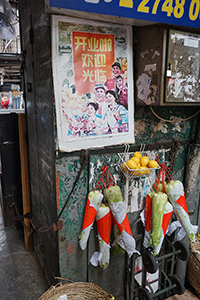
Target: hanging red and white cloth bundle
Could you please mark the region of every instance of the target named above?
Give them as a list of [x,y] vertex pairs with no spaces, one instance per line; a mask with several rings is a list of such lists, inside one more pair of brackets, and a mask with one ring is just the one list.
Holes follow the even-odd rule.
[[119,186],[115,185],[116,186],[112,186],[105,190],[104,194],[114,217],[118,227],[121,236],[124,244],[124,248],[126,251],[129,257],[131,257],[134,252],[139,253],[136,249],[136,245],[134,237],[133,237],[127,214],[126,215],[127,208],[125,203],[123,200],[122,194],[120,189]]
[[[90,192],[88,195],[84,217],[83,225],[79,240],[79,245],[83,251],[86,247],[90,232],[95,219],[96,217],[98,235],[99,245],[99,251],[94,253],[90,260],[91,264],[95,266],[100,265],[100,267],[104,269],[108,267],[110,258],[110,238],[111,232],[112,218],[114,221],[114,225],[117,229],[119,233],[122,248],[128,253],[129,257],[135,252],[139,253],[135,248],[136,244],[134,239],[132,233],[127,214],[126,213],[126,206],[123,200],[120,188],[116,184],[114,179],[109,171],[107,166],[102,168],[103,172],[93,192]],[[104,196],[104,204],[102,202]]]
[[98,232],[99,248],[99,255],[98,257],[99,265],[104,269],[108,267],[110,259],[110,237],[111,233],[112,217],[110,208],[106,205],[102,204],[99,209],[96,216],[97,228]]
[[171,217],[173,212],[173,208],[171,204],[167,200],[167,196],[165,192],[165,170],[167,167],[163,164],[160,171],[153,188],[153,192],[147,195],[145,201],[145,208],[144,212],[145,222],[145,230],[143,244],[145,248],[152,247],[155,255],[159,254],[166,232],[170,222]]
[[186,201],[185,196],[183,185],[180,181],[170,181],[166,186],[166,191],[170,201],[172,204],[180,222],[184,229],[186,233],[192,242],[195,242],[195,229],[193,225],[191,224],[190,219],[188,213],[187,205]]
[[[159,254],[164,238],[168,228],[173,211],[175,212],[182,226],[192,242],[195,242],[195,227],[190,223],[184,191],[183,184],[179,181],[174,181],[169,171],[169,168],[164,164],[161,165],[159,161],[161,169],[156,180],[153,190],[153,192],[147,195],[145,201],[145,231],[143,244],[145,248],[152,247],[154,251],[154,255]],[[166,184],[165,178],[168,182]]]
[[81,249],[83,250],[87,249],[86,248],[90,233],[92,227],[98,210],[102,202],[103,196],[103,195],[100,191],[96,190],[89,193],[87,198],[85,211],[83,224],[81,233],[79,239],[79,244]]

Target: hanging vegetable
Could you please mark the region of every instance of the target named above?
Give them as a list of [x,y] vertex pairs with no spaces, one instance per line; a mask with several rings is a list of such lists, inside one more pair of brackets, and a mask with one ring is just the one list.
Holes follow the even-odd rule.
[[[147,194],[145,201],[145,209],[144,213],[145,221],[145,231],[144,235],[143,246],[146,248],[150,247],[150,240],[152,243],[151,236],[152,230],[151,232],[152,224],[152,203],[155,192],[151,192],[153,193]],[[160,251],[166,232],[173,212],[173,206],[167,201],[164,212],[162,220],[161,233],[160,239],[158,245],[156,246],[152,245],[153,247],[154,252],[153,250],[154,255],[158,255]]]
[[150,246],[151,231],[152,215],[152,200],[154,192],[147,194],[145,201],[145,212],[144,210],[145,218],[145,228],[143,244],[144,247],[147,248]]
[[154,254],[155,256],[159,254],[164,238],[169,225],[170,221],[173,211],[173,207],[169,202],[168,200],[167,202],[163,216],[161,231],[161,235],[159,244],[154,248]]
[[124,242],[119,230],[118,225],[113,215],[112,217],[113,231],[115,239],[114,240],[112,245],[113,247],[113,253],[117,255],[121,253],[124,253],[125,251],[125,247]]
[[126,213],[126,205],[124,201],[123,200],[122,194],[120,189],[119,186],[115,185],[105,189],[104,193],[107,201],[114,217],[117,223],[119,230],[124,242],[124,246],[127,253],[128,253],[129,257],[131,257],[134,252],[139,252],[135,249],[136,243],[135,245],[135,240],[132,235],[132,233],[129,222],[128,217]]
[[81,233],[79,239],[79,244],[81,249],[84,250],[85,250],[92,226],[94,222],[97,212],[102,202],[103,196],[103,195],[100,191],[96,190],[89,193],[87,199],[85,211],[83,224]]
[[163,217],[163,216],[167,202],[167,195],[164,193],[160,192],[156,193],[157,192],[153,193],[152,202],[152,228],[150,244],[152,244],[154,248],[157,247],[160,242],[162,225]]
[[99,245],[99,265],[104,269],[108,267],[110,259],[110,239],[111,229],[112,217],[110,209],[107,205],[103,204],[102,203],[97,212],[96,218],[97,224],[98,235]]
[[195,242],[195,234],[193,226],[191,225],[190,218],[189,218],[187,206],[185,196],[183,185],[180,181],[175,181],[173,180],[167,184],[165,188],[170,201],[172,204],[182,226],[192,242]]

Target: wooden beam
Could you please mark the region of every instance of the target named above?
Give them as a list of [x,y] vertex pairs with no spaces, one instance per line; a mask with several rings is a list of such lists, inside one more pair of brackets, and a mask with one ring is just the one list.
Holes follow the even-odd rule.
[[[28,155],[26,137],[26,127],[25,114],[18,114],[18,118],[19,138],[20,158],[21,162],[21,168],[22,188],[23,214],[31,213],[30,196],[29,173],[28,160]],[[28,250],[32,250],[33,246],[32,235],[28,234],[31,227],[30,219],[28,218],[24,218],[24,235],[25,249]]]

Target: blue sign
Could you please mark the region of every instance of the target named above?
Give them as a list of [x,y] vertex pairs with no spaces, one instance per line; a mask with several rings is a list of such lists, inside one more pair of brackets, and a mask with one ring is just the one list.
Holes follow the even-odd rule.
[[107,15],[111,15],[121,17],[144,20],[156,22],[190,27],[193,28],[200,28],[200,0],[49,0],[49,6],[51,7],[68,9],[101,14]]

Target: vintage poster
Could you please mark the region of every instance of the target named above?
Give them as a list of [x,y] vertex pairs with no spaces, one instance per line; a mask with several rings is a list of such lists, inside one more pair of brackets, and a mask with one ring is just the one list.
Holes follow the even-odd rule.
[[54,88],[56,112],[58,141],[59,150],[67,152],[83,149],[93,148],[125,143],[134,143],[133,82],[132,49],[132,33],[131,26],[117,25],[70,18],[62,16],[52,16],[52,57]]

